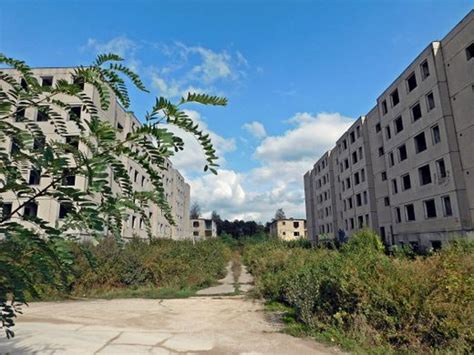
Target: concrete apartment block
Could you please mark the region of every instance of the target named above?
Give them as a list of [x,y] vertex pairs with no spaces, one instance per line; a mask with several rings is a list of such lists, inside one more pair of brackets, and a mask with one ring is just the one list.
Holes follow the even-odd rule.
[[[386,244],[410,244],[416,247],[438,247],[445,241],[456,235],[473,235],[474,207],[474,37],[474,11],[471,11],[442,41],[432,42],[377,99],[377,106],[366,115],[357,120],[336,143],[337,180],[335,184],[338,233],[333,236],[350,233],[366,226],[378,231]],[[320,215],[312,213],[322,207],[322,203],[315,200],[306,203],[308,225],[315,226],[326,221]],[[317,189],[309,180],[311,176],[317,176],[313,170],[305,174],[305,188]],[[317,242],[317,233],[309,236]],[[361,170],[365,168],[365,177],[363,182]],[[305,196],[311,196],[311,191],[305,191]]]
[[190,223],[192,231],[192,235],[194,239],[205,239],[217,237],[217,227],[215,221],[210,219],[199,218],[197,219],[191,219]]
[[304,238],[307,238],[306,220],[302,219],[297,219],[289,218],[291,219],[274,220],[270,225],[270,234],[272,237],[287,241],[296,240]]
[[[151,204],[148,212],[151,219],[151,227],[153,235],[158,238],[170,238],[177,239],[190,238],[189,219],[190,188],[181,175],[168,160],[166,170],[162,171],[164,186],[176,225],[171,226],[157,205]],[[78,144],[78,148],[86,154],[90,154],[88,148],[75,140],[80,133],[76,123],[68,118],[71,113],[64,111],[57,111],[66,121],[66,127],[69,134],[65,139],[54,131],[54,126],[47,121],[43,121],[37,110],[33,108],[29,108],[24,111],[24,116],[35,121],[40,126],[48,141],[58,140],[67,143]],[[100,117],[107,120],[119,131],[123,138],[129,133],[138,128],[141,124],[134,114],[125,110],[112,94],[110,107],[104,112],[98,105]],[[61,222],[63,215],[61,205],[56,201],[47,197],[38,198],[37,204],[29,210],[53,225]],[[54,85],[57,80],[62,79],[72,82],[73,78],[73,68],[38,68],[32,70],[42,85]],[[135,190],[143,190],[152,188],[146,172],[130,159],[123,157],[122,162],[127,168]],[[122,234],[124,238],[138,237],[143,238],[147,237],[143,221],[138,214],[130,214],[128,221],[124,222]],[[48,184],[49,178],[36,179],[30,167],[25,167],[25,178],[39,188]],[[80,103],[72,101],[75,99],[65,96],[57,97],[71,105],[75,113],[87,118],[87,113],[81,110]],[[15,208],[19,203],[12,194],[6,193],[1,196],[4,202],[4,208]],[[82,189],[86,188],[87,181],[82,176],[74,176],[67,183],[71,186]],[[97,105],[98,103],[98,94],[92,86],[85,84],[84,91]],[[24,126],[21,120],[12,117],[12,121],[15,125]],[[12,142],[3,142],[2,145],[8,149],[12,148]],[[118,192],[119,188],[115,182],[111,181],[112,189]],[[20,78],[13,70],[3,69],[16,77]],[[20,221],[22,216],[13,216]],[[88,238],[84,234],[83,238]]]

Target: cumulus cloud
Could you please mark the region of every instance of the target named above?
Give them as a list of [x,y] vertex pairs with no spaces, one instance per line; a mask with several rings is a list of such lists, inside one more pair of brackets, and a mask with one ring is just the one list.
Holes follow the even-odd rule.
[[263,124],[257,121],[253,121],[245,124],[241,127],[248,132],[253,136],[256,138],[260,139],[265,137],[266,136],[266,132],[265,128]]
[[89,38],[83,49],[89,49],[97,53],[112,53],[117,54],[123,57],[125,55],[129,56],[135,53],[139,46],[132,40],[125,36],[120,36],[113,38],[108,41],[102,42],[94,38]]

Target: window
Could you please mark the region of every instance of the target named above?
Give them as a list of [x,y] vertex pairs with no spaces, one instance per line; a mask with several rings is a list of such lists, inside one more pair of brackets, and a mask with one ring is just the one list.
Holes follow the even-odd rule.
[[404,129],[402,117],[401,115],[394,120],[394,126],[395,134],[397,134],[403,130]]
[[382,103],[382,111],[383,115],[387,114],[388,111],[387,104],[386,100],[383,100]]
[[295,228],[299,228],[299,222],[293,222],[293,227]]
[[11,215],[13,209],[12,206],[13,206],[12,203],[7,202],[3,202],[2,206],[1,207],[2,214],[1,219],[6,218],[6,217]]
[[421,186],[429,184],[432,182],[431,174],[429,165],[426,165],[418,169],[419,173],[420,184]]
[[375,127],[375,129],[377,133],[381,131],[381,127],[380,123],[377,123]]
[[364,205],[368,204],[368,198],[367,191],[364,191],[363,194],[363,201]]
[[73,207],[72,203],[68,202],[62,202],[61,204],[60,202],[59,215],[59,219],[64,219],[68,214],[72,212],[73,208]]
[[359,229],[363,228],[363,216],[358,216],[358,227]]
[[383,241],[386,241],[386,236],[385,227],[381,226],[383,227],[380,227],[380,235]]
[[425,136],[424,132],[421,133],[414,137],[415,147],[416,153],[419,153],[425,151],[427,148]]
[[435,103],[434,96],[432,92],[430,92],[430,93],[426,95],[427,112],[428,111],[430,111],[435,108]]
[[123,125],[122,124],[118,122],[117,125],[117,130],[121,132],[123,131]]
[[85,83],[83,78],[73,77],[73,84],[77,86],[82,90],[84,90],[84,85]]
[[62,185],[65,186],[75,186],[75,182],[76,178],[74,173],[69,169],[64,169],[63,172]]
[[439,178],[445,178],[447,177],[447,173],[445,164],[444,159],[440,159],[436,161],[437,168],[439,176]]
[[46,137],[35,137],[33,140],[33,150],[36,151],[40,151],[44,149],[46,143],[45,138]]
[[365,168],[361,169],[360,176],[361,174],[361,181],[364,182],[365,180],[365,169],[363,169]]
[[45,77],[41,77],[42,81],[42,87],[52,87],[53,83],[53,77],[51,76],[43,76]]
[[137,173],[139,172],[135,171],[134,178],[134,182],[136,183],[138,179],[139,174]]
[[386,171],[383,171],[381,174],[381,179],[382,181],[386,181],[387,179],[387,175]]
[[294,234],[295,237],[298,237],[299,236],[299,232],[297,231],[295,231]]
[[346,150],[347,148],[347,141],[344,139],[342,143],[343,143],[343,149]]
[[13,155],[20,153],[20,143],[18,139],[14,137],[12,139],[10,153]]
[[350,188],[351,186],[351,181],[349,176],[346,180],[346,184],[347,188]]
[[363,150],[361,146],[360,148],[359,146],[358,151],[359,160],[363,159]]
[[352,155],[352,163],[355,164],[358,162],[357,152],[353,152]]
[[413,121],[416,121],[422,117],[421,107],[419,103],[417,103],[411,108],[412,116]]
[[28,85],[27,81],[23,78],[22,77],[20,81],[20,85],[24,90],[28,90]]
[[429,77],[430,74],[428,62],[426,59],[424,62],[422,62],[420,66],[422,78],[424,80],[428,77]]
[[404,144],[398,148],[399,158],[399,160],[400,162],[406,160],[407,158],[407,154],[406,145]]
[[410,176],[411,175],[407,174],[401,177],[402,181],[403,190],[409,190],[411,187],[411,181]]
[[350,134],[350,143],[354,143],[355,141],[355,134],[356,133],[352,132]]
[[390,152],[389,155],[389,162],[390,166],[393,166],[395,163],[394,156],[393,152]]
[[79,136],[66,136],[65,139],[65,143],[71,148],[65,148],[66,153],[71,153],[79,148]]
[[356,206],[361,206],[362,204],[362,197],[360,193],[356,195]]
[[384,149],[383,147],[379,147],[378,150],[379,157],[383,156],[384,154]]
[[354,229],[355,227],[354,218],[350,218],[350,225],[351,229]]
[[440,130],[438,125],[436,125],[431,128],[432,134],[432,139],[433,145],[434,145],[440,142],[441,140],[440,134]]
[[47,111],[48,110],[47,107],[43,106],[42,108],[41,105],[38,109],[37,113],[37,117],[36,121],[41,122],[48,121],[49,117]]
[[82,110],[81,106],[73,106],[70,108],[69,115],[70,116],[68,116],[70,120],[76,120],[76,121],[81,118],[81,114]]
[[353,202],[352,197],[347,200],[348,202],[348,209],[352,209],[353,207]]
[[145,176],[142,176],[141,181],[141,186],[143,187],[145,183]]
[[396,222],[399,223],[401,222],[401,211],[399,207],[396,207],[395,210]]
[[356,172],[354,175],[354,184],[357,185],[360,183],[360,179],[359,172]]
[[391,139],[391,131],[390,126],[386,126],[386,136],[387,140]]
[[400,102],[398,90],[399,89],[395,89],[390,95],[391,99],[392,107],[394,107]]
[[196,228],[200,227],[199,226],[199,222],[198,221],[194,221],[193,223],[193,227]]
[[466,54],[467,60],[472,60],[470,59],[474,58],[474,43],[473,43],[467,47],[466,50]]
[[392,190],[393,194],[397,194],[398,192],[398,186],[397,181],[396,179],[392,179]]
[[425,214],[426,218],[435,218],[437,217],[435,201],[434,199],[432,199],[424,201],[425,210]]
[[384,204],[385,206],[389,206],[390,204],[390,199],[387,195],[385,198],[384,196]]
[[17,122],[21,122],[25,120],[25,109],[18,109],[15,114],[15,121]]
[[414,72],[406,79],[407,83],[408,91],[410,92],[414,90],[417,86],[417,82],[415,72]]
[[31,171],[30,169],[28,184],[31,185],[39,185],[40,183],[41,177],[41,173],[40,171],[36,169],[32,169]]
[[24,211],[23,215],[24,219],[33,218],[37,217],[38,205],[36,202],[27,202],[24,207]]
[[356,137],[359,138],[360,136],[360,126],[357,126],[356,129]]
[[443,206],[443,210],[444,216],[452,216],[453,212],[452,213],[452,208],[449,196],[446,196],[442,197]]
[[414,205],[412,204],[408,204],[410,205],[405,205],[406,219],[408,221],[415,221],[415,212]]

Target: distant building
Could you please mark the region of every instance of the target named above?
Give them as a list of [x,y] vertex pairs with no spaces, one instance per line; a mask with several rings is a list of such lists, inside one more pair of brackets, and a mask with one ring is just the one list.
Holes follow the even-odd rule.
[[315,242],[330,235],[335,238],[345,239],[361,228],[368,227],[378,232],[388,246],[395,244],[438,248],[445,241],[458,235],[474,236],[474,11],[471,11],[444,39],[430,43],[377,99],[377,105],[367,114],[359,118],[337,141],[335,147],[323,155],[304,176],[306,208],[309,230],[309,239]]
[[270,225],[270,234],[271,236],[279,239],[288,241],[300,239],[307,237],[306,223],[306,219],[297,219],[289,218],[291,219],[274,220]]
[[217,228],[216,224],[214,220],[208,219],[198,218],[200,219],[191,219],[191,229],[193,238],[203,239],[217,237]]

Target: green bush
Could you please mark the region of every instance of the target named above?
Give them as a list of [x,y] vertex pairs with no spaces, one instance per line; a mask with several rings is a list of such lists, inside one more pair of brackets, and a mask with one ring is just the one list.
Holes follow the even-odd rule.
[[305,325],[309,331],[320,336],[329,334],[332,339],[348,339],[354,344],[361,344],[367,349],[392,349],[398,351],[416,351],[431,352],[437,349],[455,352],[473,352],[474,298],[474,272],[473,243],[464,241],[455,243],[438,253],[428,257],[400,258],[386,255],[382,244],[376,234],[370,231],[361,231],[339,250],[291,248],[283,243],[272,242],[249,246],[244,249],[244,259],[250,270],[256,277],[256,290],[266,298],[282,302],[293,308],[297,319]]

